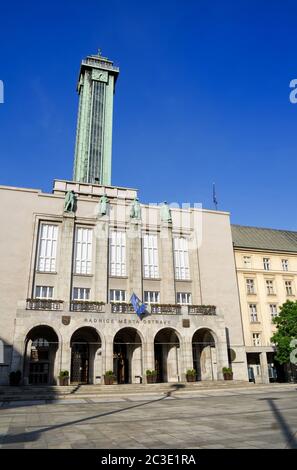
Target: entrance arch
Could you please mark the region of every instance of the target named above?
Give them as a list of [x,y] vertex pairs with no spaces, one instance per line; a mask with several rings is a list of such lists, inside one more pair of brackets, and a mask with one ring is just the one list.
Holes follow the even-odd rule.
[[134,328],[126,327],[117,332],[114,338],[113,354],[114,360],[114,371],[118,384],[137,383],[141,382],[143,377],[142,354],[142,339],[139,332]]
[[26,336],[25,345],[24,381],[34,385],[47,385],[55,383],[55,364],[56,354],[59,344],[59,340],[57,335],[53,328],[47,325],[38,325],[30,330]]
[[101,345],[101,339],[96,329],[92,327],[81,327],[73,333],[70,341],[71,351],[71,372],[70,377],[71,383],[82,384],[91,384],[95,382],[96,354]]
[[164,328],[157,333],[154,340],[155,368],[157,372],[157,382],[180,382],[180,343],[177,332],[171,328]]
[[196,371],[196,378],[198,381],[205,380],[217,380],[217,360],[216,347],[215,340],[213,334],[209,329],[205,328],[201,328],[194,333],[192,340],[193,362],[193,367]]

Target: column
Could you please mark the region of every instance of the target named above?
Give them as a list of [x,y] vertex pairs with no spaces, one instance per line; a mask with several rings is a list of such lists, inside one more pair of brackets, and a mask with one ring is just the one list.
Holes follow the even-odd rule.
[[61,229],[59,257],[58,285],[58,298],[67,302],[68,302],[71,297],[70,288],[71,288],[72,268],[73,248],[74,226],[74,222],[75,218],[74,214],[70,213],[63,213],[63,221]]
[[167,304],[175,304],[176,302],[175,286],[174,265],[173,252],[172,229],[172,224],[168,223],[161,222],[161,230],[160,237],[162,266],[161,277],[161,295],[162,303]]
[[107,283],[108,281],[108,252],[109,230],[109,217],[108,215],[102,216],[98,219],[94,233],[95,237],[95,250],[94,281],[93,288],[94,296],[94,300],[99,301],[108,302],[108,295],[107,291],[108,287]]
[[129,262],[128,287],[129,291],[128,293],[128,297],[134,292],[142,300],[142,258],[141,229],[141,225],[139,220],[135,219],[130,219],[130,226],[127,232],[127,243],[128,247],[127,254],[127,260],[129,258]]
[[269,376],[268,369],[267,356],[266,352],[263,352],[259,354],[260,358],[261,369],[262,377],[262,383],[269,383]]

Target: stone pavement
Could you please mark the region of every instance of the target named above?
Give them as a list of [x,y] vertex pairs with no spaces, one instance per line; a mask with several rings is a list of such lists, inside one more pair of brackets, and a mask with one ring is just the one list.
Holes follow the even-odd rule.
[[274,385],[260,387],[232,388],[221,390],[209,390],[180,394],[148,396],[131,395],[127,397],[117,396],[47,400],[17,401],[0,404],[0,448],[69,448],[73,449],[94,448],[144,448],[148,449],[169,448],[261,448],[265,449],[282,448],[297,448],[297,385],[284,385],[280,386]]

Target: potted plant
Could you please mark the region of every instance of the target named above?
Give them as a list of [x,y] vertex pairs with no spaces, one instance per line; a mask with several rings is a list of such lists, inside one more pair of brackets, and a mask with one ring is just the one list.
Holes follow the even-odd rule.
[[155,370],[146,370],[146,374],[147,382],[148,384],[155,383],[156,383],[157,377],[157,371]]
[[114,374],[112,370],[108,370],[107,372],[106,370],[104,377],[104,381],[105,385],[112,385],[114,382]]
[[59,374],[59,385],[61,386],[65,386],[69,385],[69,371],[67,370],[61,370]]
[[233,378],[233,373],[231,368],[229,367],[223,367],[222,371],[223,373],[224,380],[232,380]]
[[187,382],[195,382],[196,380],[196,370],[194,369],[188,369],[186,372],[186,378]]
[[10,385],[13,386],[18,386],[20,384],[21,378],[21,371],[19,370],[15,371],[10,372],[9,377]]

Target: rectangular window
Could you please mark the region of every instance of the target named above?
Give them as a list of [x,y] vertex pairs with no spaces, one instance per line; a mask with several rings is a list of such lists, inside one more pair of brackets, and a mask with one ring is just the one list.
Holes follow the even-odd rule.
[[293,292],[292,281],[285,281],[285,285],[286,291],[287,296],[292,296],[293,294]]
[[288,271],[289,267],[288,263],[288,259],[282,259],[282,267],[283,271]]
[[177,304],[190,305],[191,305],[192,302],[191,297],[191,293],[177,292]]
[[276,317],[278,314],[277,308],[277,304],[270,304],[269,307],[269,309],[271,317],[272,318]]
[[126,236],[125,232],[121,231],[112,231],[110,234],[110,276],[126,276]]
[[53,287],[49,286],[36,286],[35,289],[35,298],[46,299],[52,299],[53,297]]
[[267,295],[271,295],[274,294],[274,285],[273,280],[266,280],[266,291]]
[[75,249],[75,260],[74,265],[76,274],[91,274],[92,264],[92,240],[93,230],[89,228],[78,227],[76,230]]
[[159,303],[160,303],[160,292],[156,291],[144,291],[144,302],[148,304]]
[[121,290],[111,289],[110,292],[110,302],[125,302],[126,300],[126,292],[125,290]]
[[260,333],[254,333],[252,334],[253,346],[260,346],[261,344],[261,337]]
[[143,251],[144,273],[144,278],[158,278],[159,276],[158,250],[158,240],[157,235],[144,234],[143,239]]
[[190,279],[189,261],[188,248],[188,242],[186,238],[182,237],[174,237],[173,240],[174,253],[175,271],[175,278],[181,280],[185,280]]
[[246,282],[247,294],[255,294],[255,283],[254,279],[246,279]]
[[251,268],[251,257],[249,256],[243,256],[243,260],[244,268]]
[[37,267],[38,271],[47,272],[56,272],[56,258],[57,246],[58,230],[58,226],[56,225],[42,223],[40,228],[39,243],[39,247],[38,260]]
[[73,290],[73,300],[89,300],[90,298],[90,288],[84,288],[74,287]]
[[270,258],[263,258],[263,266],[264,270],[269,271],[270,269]]
[[253,322],[258,322],[257,307],[257,305],[255,304],[249,304],[250,317],[250,321]]

